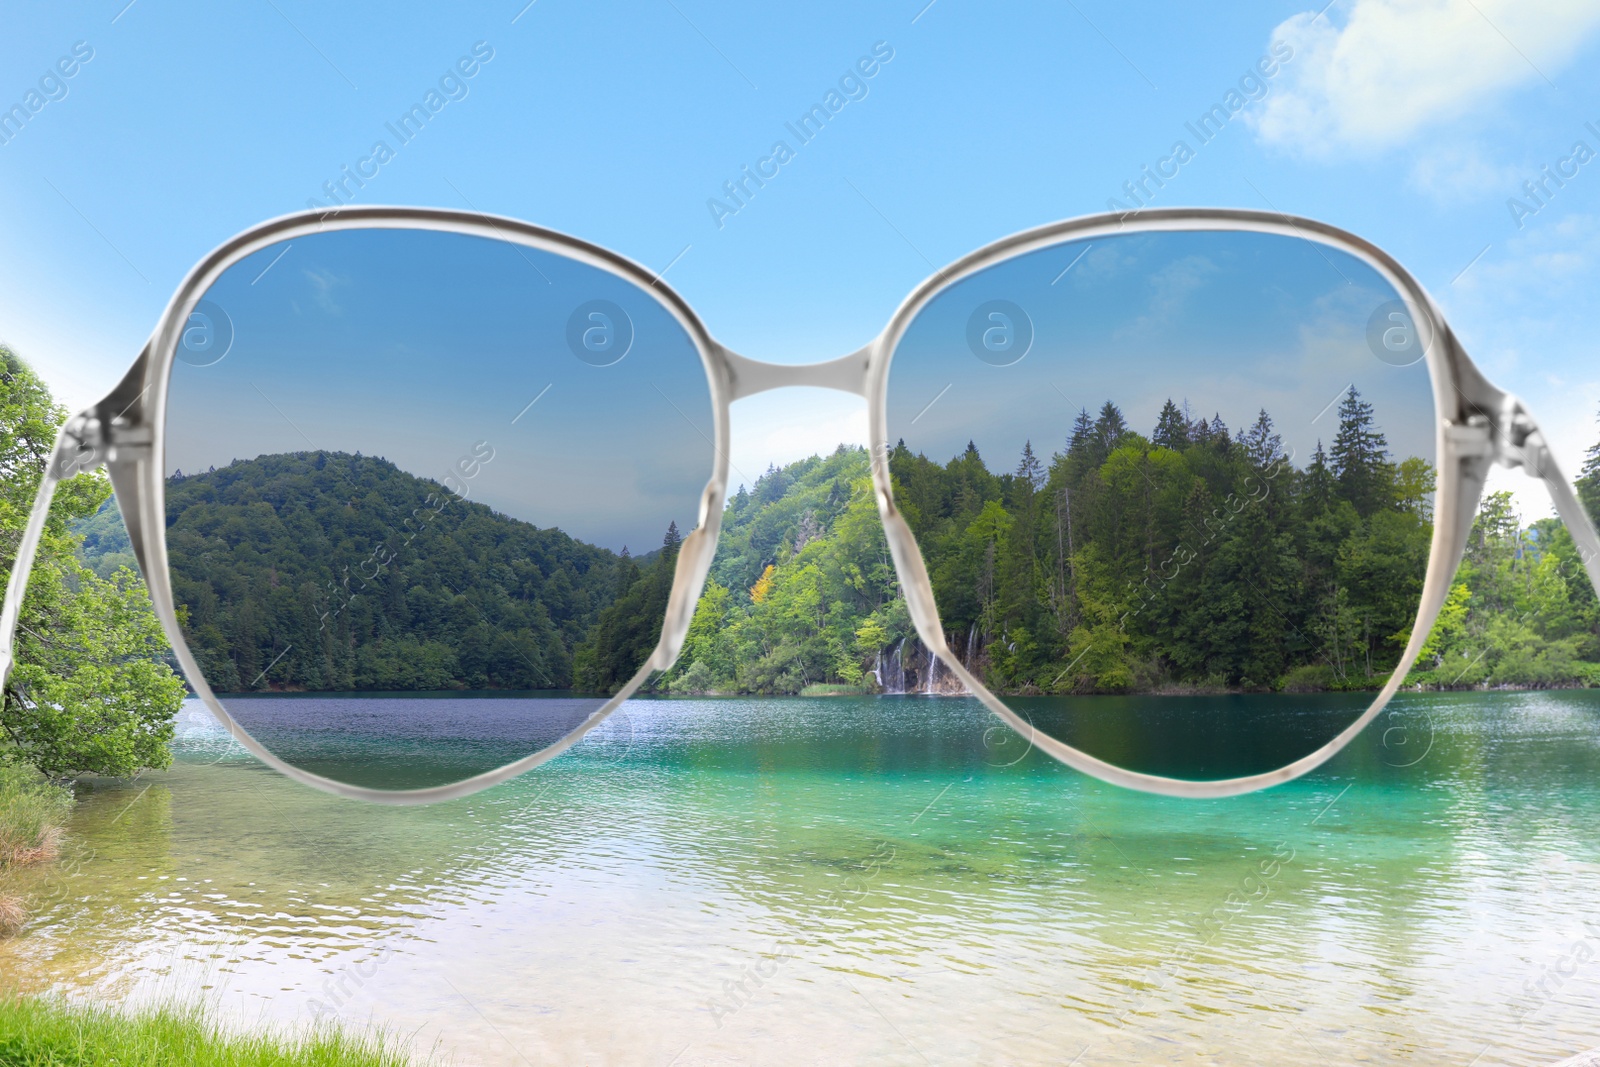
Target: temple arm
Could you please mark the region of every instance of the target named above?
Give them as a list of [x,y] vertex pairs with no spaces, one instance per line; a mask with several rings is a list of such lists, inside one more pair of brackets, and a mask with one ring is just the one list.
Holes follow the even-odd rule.
[[1543,479],[1555,504],[1557,511],[1573,538],[1580,558],[1598,595],[1600,595],[1600,536],[1569,482],[1562,475],[1541,438],[1539,446],[1542,456],[1538,466],[1529,465],[1529,471]]
[[[1600,535],[1575,493],[1572,485],[1563,475],[1540,428],[1521,402],[1508,395],[1504,400],[1493,433],[1495,462],[1507,467],[1520,467],[1545,483],[1559,515],[1573,538],[1579,556],[1596,591],[1600,596]],[[1485,416],[1475,416],[1486,423]]]
[[99,465],[100,459],[99,448],[89,443],[89,416],[79,416],[63,426],[49,457],[19,544],[6,587],[4,603],[0,610],[0,689],[4,686],[14,662],[16,632],[31,570],[43,535],[55,489],[60,482]]

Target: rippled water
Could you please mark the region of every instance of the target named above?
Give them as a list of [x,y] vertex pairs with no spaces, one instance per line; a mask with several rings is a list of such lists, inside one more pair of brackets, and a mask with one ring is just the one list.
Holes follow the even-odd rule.
[[[232,695],[226,697],[225,709],[257,740],[287,763],[337,781],[382,789],[413,789],[453,783],[505,766],[567,736],[605,701],[564,694],[500,694],[487,693]],[[198,709],[190,718],[209,726],[211,718]]]
[[1600,1043],[1600,757],[1600,692],[1408,696],[1321,774],[1259,795],[1200,803],[1143,796],[1090,781],[1021,749],[973,702],[955,698],[634,701],[614,724],[546,768],[468,800],[419,809],[382,808],[329,798],[285,781],[237,752],[201,714],[186,716],[177,766],[131,784],[99,783],[80,806],[68,855],[54,870],[11,878],[37,912],[25,934],[0,946],[0,970],[8,987],[132,999],[206,991],[242,1019],[304,1020],[321,1011],[399,1026],[471,1063],[1239,1063],[1540,1064]]

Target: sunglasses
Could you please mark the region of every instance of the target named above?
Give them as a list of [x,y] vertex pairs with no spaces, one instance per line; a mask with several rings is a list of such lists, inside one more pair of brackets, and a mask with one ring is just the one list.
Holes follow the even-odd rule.
[[[19,609],[54,489],[63,479],[104,465],[160,621],[193,691],[233,738],[282,774],[331,793],[398,804],[465,796],[555,758],[674,668],[687,641],[704,643],[728,597],[761,604],[778,568],[832,570],[794,621],[821,656],[877,691],[971,695],[1016,733],[1007,739],[1117,785],[1189,798],[1234,795],[1296,778],[1334,756],[1383,710],[1418,661],[1461,561],[1490,467],[1522,467],[1545,482],[1587,577],[1600,591],[1600,540],[1525,407],[1482,377],[1418,282],[1380,249],[1332,226],[1286,215],[1217,209],[1092,216],[1019,233],[968,255],[920,284],[873,342],[842,358],[802,367],[759,362],[725,349],[659,276],[605,249],[508,218],[433,209],[354,207],[271,220],[225,243],[190,272],[122,383],[62,429],[18,551],[0,623],[0,682],[11,668]],[[800,515],[779,511],[740,533],[744,577],[703,598],[724,518],[755,505],[745,486],[728,502],[730,402],[784,386],[828,387],[867,399],[871,447]],[[781,471],[754,482],[755,497],[778,492]],[[843,637],[829,618],[871,618]],[[804,555],[807,543],[831,536],[838,550]]]

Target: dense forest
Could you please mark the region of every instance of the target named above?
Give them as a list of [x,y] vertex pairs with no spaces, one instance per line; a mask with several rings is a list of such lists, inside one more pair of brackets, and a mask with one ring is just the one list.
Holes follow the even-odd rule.
[[[1435,475],[1424,460],[1392,457],[1374,409],[1352,390],[1342,401],[1331,441],[1294,463],[1265,411],[1241,433],[1168,402],[1148,436],[1131,427],[1114,403],[1080,415],[1056,452],[1044,456],[1028,443],[1014,463],[992,470],[974,442],[943,464],[897,444],[888,457],[897,501],[920,541],[952,649],[999,691],[1037,693],[1370,688],[1382,684],[1403,651],[1426,566]],[[648,556],[616,555],[458,499],[380,459],[327,452],[264,457],[169,481],[168,509],[175,587],[189,641],[217,689],[614,689],[634,673],[657,641],[680,538],[675,523]],[[679,662],[651,688],[669,692],[790,693],[821,685],[894,690],[930,666],[916,643],[879,523],[865,450],[845,447],[770,471],[728,501],[718,554]],[[1553,518],[1522,526],[1506,493],[1485,500],[1444,612],[1408,682],[1427,686],[1600,684],[1600,611],[1566,530]],[[127,560],[127,543],[112,515],[82,524],[87,561],[105,571]],[[1600,511],[1600,444],[1577,483],[1590,512]]]
[[639,567],[631,560],[577,541],[558,530],[536,528],[450,494],[436,483],[406,474],[384,459],[335,453],[298,453],[260,457],[201,474],[171,477],[167,489],[168,541],[175,593],[187,639],[213,688],[224,691],[272,688],[319,690],[536,689],[572,687],[574,655],[617,592],[617,583],[636,580]]
[[[1148,436],[1135,431],[1113,403],[1080,415],[1058,451],[1044,459],[1028,443],[1010,470],[992,471],[974,443],[942,465],[899,444],[888,458],[897,501],[919,539],[952,649],[993,687],[1014,693],[1373,688],[1383,683],[1405,647],[1426,568],[1435,474],[1422,459],[1392,457],[1373,408],[1352,390],[1340,405],[1338,430],[1300,466],[1289,459],[1266,411],[1241,433],[1168,402]],[[875,511],[865,452],[841,450],[771,471],[728,504],[720,553],[682,656],[663,684],[675,691],[792,692],[821,683],[875,687],[904,661],[909,625]],[[1554,518],[1521,527],[1505,493],[1486,499],[1448,604],[1409,682],[1432,686],[1600,684],[1600,612],[1569,535]],[[1600,505],[1599,445],[1578,484],[1592,512]]]

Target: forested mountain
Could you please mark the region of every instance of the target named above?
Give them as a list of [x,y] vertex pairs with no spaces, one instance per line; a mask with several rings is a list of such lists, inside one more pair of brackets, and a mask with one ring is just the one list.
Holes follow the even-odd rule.
[[201,474],[170,477],[167,488],[168,539],[174,586],[188,641],[213,688],[225,691],[276,688],[318,690],[511,689],[570,688],[574,654],[624,584],[641,579],[639,563],[455,497],[433,482],[413,476],[380,458],[322,452],[264,456]]
[[586,692],[613,692],[630,679],[644,663],[658,643],[671,590],[681,537],[674,520],[664,536],[662,550],[642,568],[625,554],[619,559],[611,587],[616,592],[613,600],[599,611],[593,628],[574,654],[574,687]]
[[725,509],[719,550],[678,663],[661,684],[680,692],[794,693],[813,683],[863,684],[880,650],[912,633],[876,508],[865,450],[842,446],[827,458],[813,457],[766,473],[750,491],[741,487]]
[[[888,458],[897,501],[921,544],[952,648],[998,691],[1038,693],[1363,688],[1380,686],[1404,647],[1427,564],[1434,472],[1422,459],[1392,457],[1374,410],[1353,391],[1343,401],[1333,439],[1297,464],[1286,455],[1266,411],[1242,434],[1169,403],[1148,435],[1135,431],[1113,403],[1080,415],[1064,441],[1028,443],[1014,463],[990,465],[975,442],[944,463],[897,445]],[[380,459],[323,452],[270,456],[168,481],[168,515],[175,587],[190,644],[218,689],[616,688],[636,671],[658,639],[680,540],[675,523],[650,558],[622,557],[459,500]],[[903,680],[916,644],[879,523],[865,450],[845,447],[770,471],[728,501],[719,551],[679,661],[653,688],[678,692],[792,693],[819,682],[869,688]],[[1433,686],[1600,684],[1600,612],[1570,537],[1554,518],[1522,527],[1505,493],[1485,500],[1446,607],[1409,682]],[[89,563],[109,567],[126,557],[118,523],[104,514],[83,524]],[[1600,509],[1600,445],[1577,483],[1586,505]]]
[[73,524],[73,532],[84,539],[79,552],[85,560],[100,577],[109,579],[121,566],[138,571],[137,562],[132,552],[130,540],[114,500],[107,500],[94,514]]
[[[919,539],[952,648],[993,687],[1011,693],[1364,688],[1380,686],[1404,649],[1426,569],[1435,474],[1423,459],[1392,457],[1373,408],[1352,391],[1343,401],[1332,441],[1298,466],[1289,459],[1266,411],[1241,434],[1216,419],[1194,419],[1170,401],[1147,437],[1133,429],[1110,401],[1094,417],[1083,411],[1055,454],[1041,457],[1029,443],[1009,470],[992,470],[974,443],[943,464],[898,445],[889,456],[897,501]],[[845,449],[770,471],[728,505],[721,551],[682,656],[665,684],[679,691],[793,692],[810,683],[863,684],[912,634],[877,520],[864,451]],[[1600,613],[1569,536],[1555,519],[1520,528],[1503,493],[1486,501],[1447,611],[1411,681],[1437,685],[1600,683]],[[1585,478],[1600,482],[1600,466],[1591,462]]]

